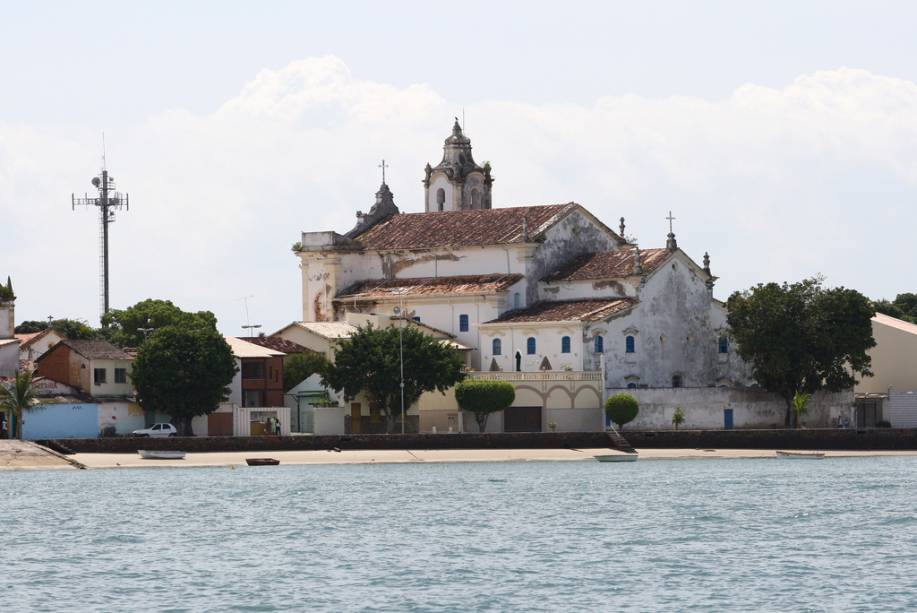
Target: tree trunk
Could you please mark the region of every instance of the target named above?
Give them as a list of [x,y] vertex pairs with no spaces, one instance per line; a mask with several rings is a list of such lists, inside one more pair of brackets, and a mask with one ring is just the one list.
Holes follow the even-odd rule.
[[786,406],[785,421],[785,427],[788,428],[792,427],[793,423],[792,413],[793,414],[792,408],[792,404],[790,398],[784,397],[785,402]]
[[192,426],[192,421],[193,417],[182,417],[177,420],[177,427],[179,436],[194,436]]
[[386,433],[390,434],[394,433],[395,417],[391,410],[388,410],[386,417]]
[[483,413],[481,414],[475,414],[475,419],[479,428],[479,433],[484,433],[486,429],[486,425],[488,420],[489,414],[487,413]]

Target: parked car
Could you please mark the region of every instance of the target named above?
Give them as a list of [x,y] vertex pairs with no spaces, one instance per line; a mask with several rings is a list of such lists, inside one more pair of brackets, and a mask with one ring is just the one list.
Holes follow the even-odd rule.
[[177,430],[171,423],[158,423],[149,428],[140,429],[132,431],[132,436],[143,437],[162,437],[177,436]]

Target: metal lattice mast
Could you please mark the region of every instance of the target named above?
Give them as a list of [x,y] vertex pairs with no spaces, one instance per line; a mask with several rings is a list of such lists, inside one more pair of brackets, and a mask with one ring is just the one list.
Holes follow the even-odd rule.
[[91,182],[97,189],[99,193],[98,197],[90,197],[86,194],[82,197],[77,197],[72,194],[72,207],[73,211],[78,206],[94,206],[99,209],[100,219],[100,287],[101,317],[108,313],[110,307],[109,296],[109,225],[115,221],[115,210],[122,209],[129,210],[129,196],[115,191],[115,183],[105,167],[103,155],[103,167],[100,175],[93,178]]

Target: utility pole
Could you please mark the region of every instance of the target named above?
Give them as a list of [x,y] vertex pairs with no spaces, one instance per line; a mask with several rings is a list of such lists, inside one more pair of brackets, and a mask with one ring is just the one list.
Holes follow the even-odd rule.
[[78,206],[93,206],[99,208],[100,220],[100,276],[101,286],[100,295],[102,317],[110,311],[109,289],[109,224],[115,221],[115,209],[122,209],[129,210],[129,196],[115,191],[114,179],[109,175],[106,165],[104,150],[104,135],[103,137],[103,165],[101,174],[92,178],[91,183],[98,191],[98,197],[90,197],[86,194],[82,197],[77,197],[72,193],[72,211]]

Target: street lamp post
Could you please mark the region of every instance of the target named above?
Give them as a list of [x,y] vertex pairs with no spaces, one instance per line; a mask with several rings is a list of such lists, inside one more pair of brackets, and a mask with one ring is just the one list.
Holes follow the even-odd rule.
[[403,340],[403,328],[406,324],[407,319],[404,311],[403,296],[403,289],[400,295],[400,305],[398,308],[398,313],[401,317],[402,322],[399,326],[399,352],[400,374],[401,413],[401,433],[405,435],[405,423],[404,388]]

